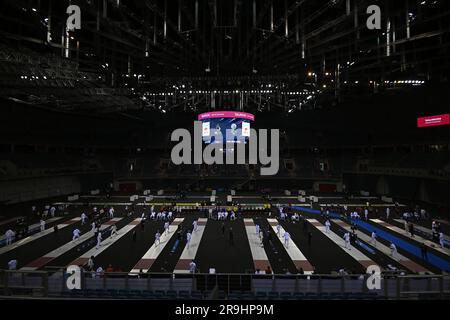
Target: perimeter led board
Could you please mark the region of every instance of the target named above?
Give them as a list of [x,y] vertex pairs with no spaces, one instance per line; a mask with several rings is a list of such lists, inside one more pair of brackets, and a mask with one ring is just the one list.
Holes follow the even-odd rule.
[[449,125],[450,123],[450,114],[440,114],[442,115],[438,115],[423,117],[419,117],[417,120],[417,126],[418,128],[436,126]]

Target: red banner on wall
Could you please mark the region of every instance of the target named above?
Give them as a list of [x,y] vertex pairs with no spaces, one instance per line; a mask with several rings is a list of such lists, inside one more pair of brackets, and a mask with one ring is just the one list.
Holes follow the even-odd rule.
[[450,123],[450,114],[441,114],[443,115],[438,115],[423,117],[418,118],[417,121],[417,125],[419,128],[424,127],[447,125],[449,125]]

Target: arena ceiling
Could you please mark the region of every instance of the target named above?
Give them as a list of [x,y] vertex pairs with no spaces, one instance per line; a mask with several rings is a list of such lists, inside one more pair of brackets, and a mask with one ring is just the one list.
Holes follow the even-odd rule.
[[[350,87],[364,86],[367,92],[377,92],[380,88],[393,85],[417,85],[448,80],[450,65],[450,3],[444,0],[387,0],[381,1],[349,0],[85,0],[74,1],[38,0],[3,0],[2,4],[0,30],[0,95],[18,101],[46,105],[64,110],[83,110],[122,111],[146,107],[162,110],[193,110],[230,105],[243,109],[250,105],[255,109],[278,108],[288,112],[304,108],[321,96],[337,99]],[[66,32],[66,9],[69,4],[81,6],[81,30]],[[381,8],[381,30],[369,30],[366,25],[368,6],[374,4]]]

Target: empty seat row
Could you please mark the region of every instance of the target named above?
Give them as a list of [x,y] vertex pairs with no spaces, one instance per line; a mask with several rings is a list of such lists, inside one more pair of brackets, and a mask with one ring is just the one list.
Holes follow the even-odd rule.
[[290,293],[292,292],[270,292],[242,293],[232,292],[228,295],[228,299],[233,300],[280,300],[294,300],[311,299],[330,300],[334,299],[339,300],[347,299],[356,300],[364,300],[383,299],[383,297],[379,296],[375,293],[343,293],[335,292],[331,293],[299,292]]
[[73,298],[78,298],[82,299],[89,298],[120,299],[152,299],[156,300],[167,299],[172,300],[176,299],[181,300],[225,299],[234,300],[301,300],[305,299],[334,300],[332,299],[340,300],[344,299],[359,300],[364,300],[383,299],[383,297],[373,293],[346,293],[334,292],[330,293],[300,292],[250,292],[246,291],[240,292],[231,292],[227,294],[223,290],[214,291],[197,291],[153,290],[122,290],[110,289],[106,290],[100,289],[86,289],[84,290],[74,290],[62,293],[62,297]]

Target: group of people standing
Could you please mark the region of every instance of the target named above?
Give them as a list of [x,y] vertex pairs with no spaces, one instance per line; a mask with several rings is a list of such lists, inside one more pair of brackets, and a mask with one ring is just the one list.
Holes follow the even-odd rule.
[[[11,245],[14,241],[27,236],[33,233],[38,232],[43,232],[46,228],[46,220],[50,218],[54,218],[57,214],[58,211],[56,205],[46,205],[42,211],[38,210],[36,206],[31,206],[31,215],[17,219],[16,224],[12,227],[7,229],[4,234],[5,240],[5,245]],[[37,218],[39,222],[36,224],[35,222]]]

